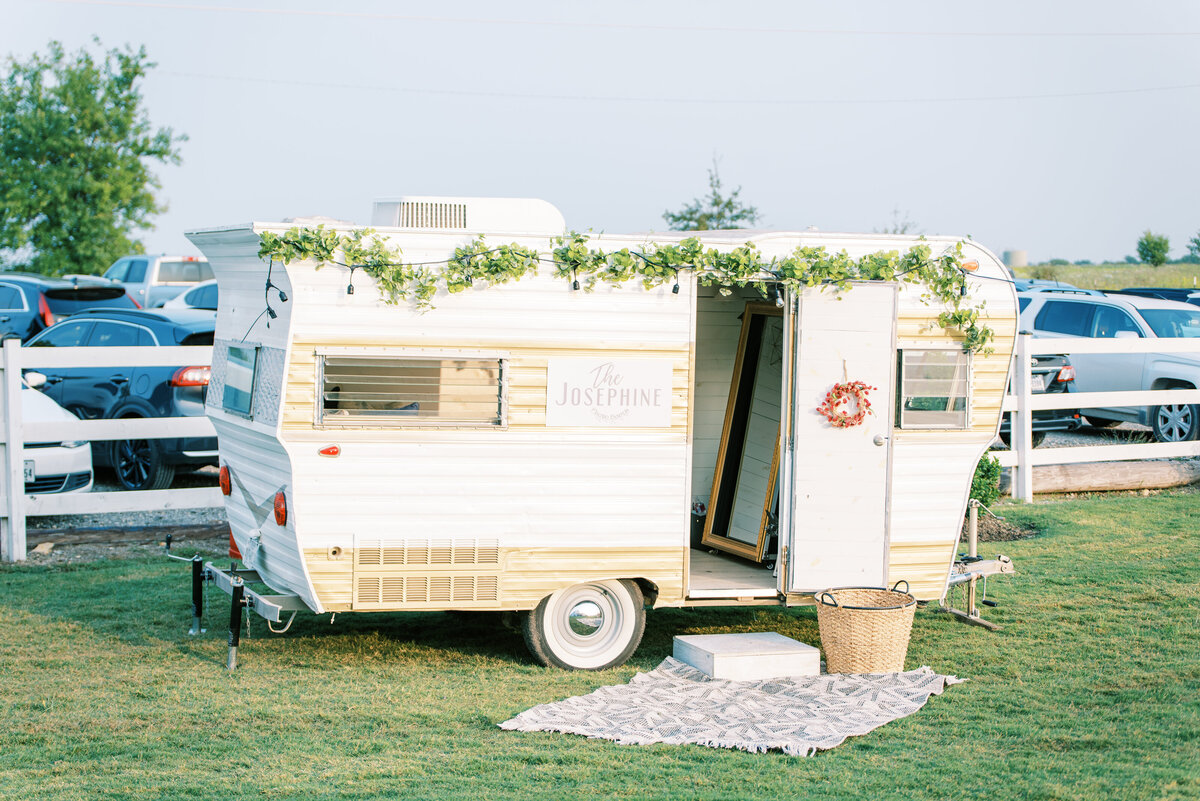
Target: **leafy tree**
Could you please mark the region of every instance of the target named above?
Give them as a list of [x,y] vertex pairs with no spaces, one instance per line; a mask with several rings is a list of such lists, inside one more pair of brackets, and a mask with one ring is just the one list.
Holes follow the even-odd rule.
[[873,231],[876,233],[893,234],[914,234],[919,233],[917,224],[911,220],[906,211],[902,219],[899,208],[895,208],[892,213],[892,221],[890,225],[886,226],[881,230],[877,229]]
[[151,227],[150,217],[164,209],[154,196],[159,184],[146,162],[180,163],[176,144],[187,139],[168,128],[153,128],[142,106],[139,84],[150,67],[144,48],[107,51],[98,62],[85,49],[68,55],[59,42],[50,42],[46,56],[35,54],[24,64],[8,58],[0,85],[0,248],[4,262],[49,275],[97,272],[122,255],[143,249],[130,233]]
[[1147,229],[1137,243],[1137,250],[1139,258],[1144,262],[1156,267],[1166,263],[1169,251],[1169,240],[1167,236],[1154,234]]
[[666,211],[663,215],[671,230],[687,231],[696,230],[713,230],[743,228],[756,223],[760,217],[756,207],[744,204],[739,199],[741,187],[735,189],[726,196],[723,192],[716,159],[714,159],[712,168],[708,170],[710,192],[707,197],[695,199],[677,212]]
[[1200,263],[1200,231],[1196,236],[1192,237],[1189,241],[1187,246],[1188,250],[1188,254],[1183,259],[1184,262],[1191,263]]

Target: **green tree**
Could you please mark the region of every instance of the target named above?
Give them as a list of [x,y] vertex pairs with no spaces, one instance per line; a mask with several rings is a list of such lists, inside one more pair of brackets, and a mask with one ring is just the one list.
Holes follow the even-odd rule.
[[663,215],[671,230],[681,231],[735,229],[754,225],[760,219],[756,207],[742,203],[739,198],[741,187],[735,189],[727,195],[723,194],[722,184],[719,176],[717,159],[714,159],[712,168],[708,170],[709,182],[709,196],[702,198],[697,198],[677,212],[666,211]]
[[1200,263],[1200,231],[1195,236],[1190,239],[1188,243],[1188,255],[1184,257],[1183,261],[1191,263]]
[[1137,250],[1139,258],[1144,262],[1156,267],[1166,263],[1169,251],[1169,240],[1167,236],[1154,234],[1147,229],[1137,243]]
[[96,272],[124,254],[142,249],[131,233],[151,227],[151,217],[165,208],[154,198],[160,182],[149,170],[148,162],[180,163],[176,144],[187,139],[168,128],[153,128],[142,106],[139,84],[150,67],[144,48],[107,51],[99,61],[84,50],[68,55],[59,42],[50,42],[46,56],[35,54],[23,63],[9,57],[0,86],[0,252],[0,261],[49,275]]

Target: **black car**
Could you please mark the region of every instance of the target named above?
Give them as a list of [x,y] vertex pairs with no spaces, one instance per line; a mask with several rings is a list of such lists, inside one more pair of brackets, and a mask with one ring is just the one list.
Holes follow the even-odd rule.
[[[1031,366],[1032,392],[1036,394],[1069,392],[1071,384],[1075,378],[1075,371],[1066,355],[1039,355],[1032,358]],[[1082,427],[1082,418],[1079,409],[1050,409],[1032,411],[1032,447],[1040,446],[1049,431],[1070,431]],[[1001,424],[1000,438],[1006,445],[1010,444],[1011,413],[1005,413]]]
[[138,309],[138,304],[121,287],[77,280],[61,280],[35,274],[15,272],[0,273],[0,339],[14,334],[24,341],[63,318],[89,308]]
[[1200,290],[1192,288],[1132,287],[1116,291],[1115,294],[1126,294],[1174,301],[1200,305]]
[[[82,419],[202,416],[210,371],[208,364],[172,367],[87,367],[47,369],[43,392]],[[169,346],[212,345],[215,317],[211,311],[187,310],[92,310],[81,312],[42,331],[26,343],[26,347],[121,346]],[[193,437],[185,438],[124,440],[92,443],[94,464],[114,467],[119,484],[129,490],[163,489],[170,486],[176,470],[218,464],[216,437]]]

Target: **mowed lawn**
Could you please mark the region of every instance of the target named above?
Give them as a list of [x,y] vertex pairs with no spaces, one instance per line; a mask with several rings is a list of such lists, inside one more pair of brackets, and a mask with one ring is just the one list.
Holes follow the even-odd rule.
[[818,633],[812,609],[661,610],[650,613],[646,639],[629,666],[601,673],[566,673],[533,665],[518,636],[487,615],[465,619],[444,613],[304,617],[284,636],[271,635],[255,617],[235,674],[225,672],[228,596],[210,590],[206,636],[189,638],[188,566],[163,559],[113,560],[60,569],[0,566],[0,799],[340,798],[919,799],[1200,799],[1200,503],[1197,495],[1165,495],[1003,506],[1008,519],[1036,526],[1040,536],[998,546],[1015,559],[1020,575],[991,582],[988,594],[1002,603],[985,614],[1006,627],[999,634],[965,626],[927,609],[917,614],[908,663],[968,677],[913,715],[811,758],[674,746],[626,747],[569,735],[502,732],[495,724],[531,706],[623,681],[669,656],[673,634],[773,630],[816,644]]

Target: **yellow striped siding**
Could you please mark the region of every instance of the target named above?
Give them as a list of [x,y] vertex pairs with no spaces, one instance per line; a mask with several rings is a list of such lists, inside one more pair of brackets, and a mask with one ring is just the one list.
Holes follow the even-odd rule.
[[[664,358],[673,360],[671,429],[677,433],[686,433],[690,392],[689,360],[691,356],[690,347],[664,348],[657,346],[607,348],[600,346],[594,348],[529,346],[514,344],[501,348],[489,347],[488,350],[502,350],[509,355],[508,394],[509,408],[508,429],[536,428],[545,427],[547,372],[548,360],[557,357],[590,358]],[[282,419],[284,429],[312,429],[314,425],[316,389],[316,348],[349,345],[371,348],[427,348],[427,345],[383,340],[345,342],[304,340],[299,338],[292,344]],[[443,347],[449,349],[471,347],[463,343],[447,342]]]
[[889,587],[899,580],[907,581],[911,591],[918,600],[934,600],[940,598],[945,588],[955,543],[942,542],[892,544],[889,550],[889,573],[887,582]]
[[[457,604],[453,605],[484,610],[514,610],[531,609],[543,598],[560,589],[580,583],[613,579],[643,579],[652,582],[659,589],[655,605],[675,605],[683,600],[686,547],[631,548],[616,552],[608,548],[587,548],[556,548],[500,549],[500,565],[456,565],[444,568],[421,565],[364,566],[358,568],[360,576],[437,576],[492,574],[499,576],[499,598],[496,602]],[[317,597],[328,611],[346,611],[354,608],[353,584],[355,577],[354,550],[345,548],[338,559],[330,559],[328,549],[304,549],[304,557]],[[395,611],[446,608],[447,604],[402,603],[390,608]],[[382,611],[378,605],[371,605],[370,611]]]

